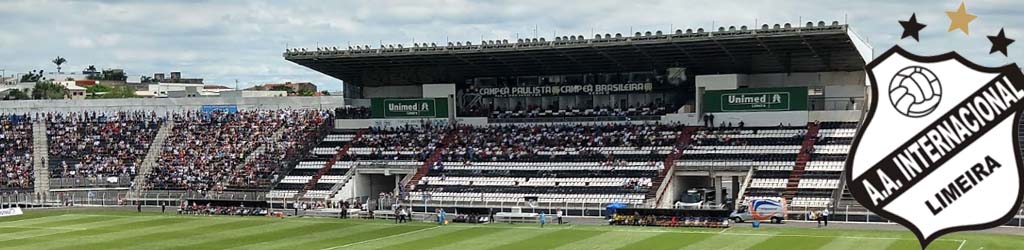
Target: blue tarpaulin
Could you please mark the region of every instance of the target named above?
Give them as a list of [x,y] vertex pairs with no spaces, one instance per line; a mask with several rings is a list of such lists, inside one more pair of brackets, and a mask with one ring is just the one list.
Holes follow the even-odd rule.
[[628,206],[622,203],[616,202],[615,203],[611,203],[606,206],[607,214],[614,214],[617,209],[626,208]]
[[202,105],[201,109],[203,113],[208,114],[217,111],[229,113],[233,113],[237,112],[237,106],[235,105]]

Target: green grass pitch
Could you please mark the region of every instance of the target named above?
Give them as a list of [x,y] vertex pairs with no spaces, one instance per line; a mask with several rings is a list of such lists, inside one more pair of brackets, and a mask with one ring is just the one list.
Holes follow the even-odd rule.
[[[455,224],[442,226],[426,223],[412,223],[397,225],[390,221],[348,220],[318,218],[212,217],[102,210],[29,210],[25,215],[0,218],[0,249],[307,249],[587,249],[847,249],[920,249],[916,240],[908,231],[886,231],[780,228],[773,228],[770,224],[757,230],[745,224],[725,230],[715,229],[595,226],[547,226],[542,229],[535,225],[475,225]],[[931,245],[928,249],[1024,249],[1024,236],[977,233],[959,233],[945,236]]]

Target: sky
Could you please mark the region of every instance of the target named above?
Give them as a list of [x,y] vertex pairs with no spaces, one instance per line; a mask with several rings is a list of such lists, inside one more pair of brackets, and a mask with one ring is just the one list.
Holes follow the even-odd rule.
[[[967,11],[979,17],[970,24],[970,36],[958,31],[947,32],[950,22],[944,11],[955,11],[961,1],[888,0],[884,1],[820,1],[798,0],[746,1],[651,1],[647,0],[615,1],[592,0],[582,1],[519,0],[511,1],[457,0],[295,1],[225,0],[151,1],[95,0],[60,1],[52,0],[0,0],[0,67],[9,75],[40,69],[55,71],[57,67],[49,61],[58,56],[66,58],[65,71],[78,71],[92,64],[100,68],[124,68],[129,75],[151,75],[158,72],[181,71],[184,78],[205,78],[207,83],[233,86],[236,79],[242,87],[261,83],[287,81],[310,81],[327,90],[341,90],[341,81],[286,61],[282,55],[286,48],[329,46],[370,45],[422,42],[469,41],[508,39],[523,37],[605,34],[697,28],[714,31],[718,26],[758,27],[762,24],[790,23],[797,25],[811,21],[839,22],[847,24],[873,47],[876,55],[897,44],[919,55],[931,55],[955,51],[984,66],[998,66],[1024,59],[1024,41],[1009,45],[1009,56],[989,53],[990,44],[986,36],[997,34],[1002,27],[1010,39],[1024,40],[1024,0],[966,0]],[[921,32],[921,42],[900,38],[902,30],[898,20],[906,20],[915,12],[919,22],[929,25]]]

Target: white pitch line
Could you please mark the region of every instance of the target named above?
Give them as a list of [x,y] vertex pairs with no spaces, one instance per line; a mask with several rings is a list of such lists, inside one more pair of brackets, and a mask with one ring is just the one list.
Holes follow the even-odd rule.
[[86,228],[81,228],[61,227],[48,227],[28,226],[0,226],[0,228],[13,228],[34,229],[42,229],[63,230],[72,230],[72,231],[89,230]]
[[355,245],[371,242],[390,238],[402,236],[411,234],[439,228],[442,226],[433,226],[435,227],[426,228],[412,231],[404,233],[392,235],[384,237],[376,238],[348,244],[344,245],[331,247],[322,249],[320,250],[330,250],[349,247]]
[[725,233],[726,231],[730,229],[731,228],[725,228],[718,233],[720,234]]
[[[17,237],[9,239],[4,239],[7,240],[17,240],[33,238],[38,237],[43,237],[51,235],[53,235],[66,232],[66,231],[55,230],[45,234],[36,235],[32,235],[21,237]],[[77,231],[75,230],[70,230],[73,231]]]
[[962,240],[958,248],[956,249],[958,250],[962,250],[962,249],[967,241],[968,240]]

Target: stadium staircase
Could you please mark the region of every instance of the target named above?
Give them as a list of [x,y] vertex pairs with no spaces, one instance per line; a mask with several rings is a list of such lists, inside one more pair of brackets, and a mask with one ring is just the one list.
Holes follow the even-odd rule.
[[792,201],[792,198],[797,194],[799,183],[804,173],[807,164],[810,160],[811,152],[815,145],[820,126],[816,123],[809,123],[799,152],[793,169],[790,174],[783,197],[787,202]]
[[346,173],[343,179],[339,182],[334,185],[330,190],[328,197],[329,200],[338,201],[335,198],[339,191],[347,185],[347,183],[351,181],[357,171],[358,165],[353,165]]
[[833,192],[832,199],[832,203],[829,205],[834,208],[838,208],[840,202],[844,197],[847,191],[846,184],[847,186],[846,180],[846,176],[847,172],[844,170],[840,176],[839,183],[836,190]]
[[733,210],[738,209],[742,202],[738,202],[746,199],[745,195],[747,194],[747,189],[751,186],[755,170],[755,167],[751,166],[742,181],[743,184],[741,185],[740,189],[737,193],[738,195],[734,203]]
[[46,194],[49,192],[50,176],[48,165],[48,157],[49,159],[48,149],[47,126],[45,121],[35,121],[33,124],[33,143],[32,152],[34,176],[34,192],[37,194]]
[[667,156],[664,162],[664,168],[652,182],[652,187],[657,187],[659,188],[649,190],[645,197],[649,204],[649,206],[653,198],[653,207],[656,208],[660,207],[662,197],[670,185],[673,178],[664,178],[674,172],[676,164],[675,163],[681,156],[686,148],[691,142],[693,133],[699,128],[697,127],[685,127],[682,132],[677,136],[673,152]]
[[146,178],[152,170],[157,165],[157,161],[160,157],[165,142],[172,132],[175,125],[173,121],[169,120],[164,122],[154,138],[142,163],[135,177],[129,194],[129,198],[133,197],[137,199],[140,198],[142,193],[147,185],[148,178]]
[[[313,190],[318,182],[322,176],[330,171],[336,162],[340,160],[342,156],[347,155],[348,151],[352,146],[352,144],[360,139],[367,130],[368,129],[359,129],[355,135],[349,143],[347,143],[335,153],[333,157],[320,169],[316,173],[304,186],[303,189],[296,193],[294,199],[298,199],[305,196],[305,195],[309,190]],[[351,168],[349,171],[352,172]]]
[[406,190],[413,190],[413,185],[419,182],[420,179],[428,174],[431,166],[433,166],[441,157],[444,152],[453,141],[457,138],[458,128],[452,128],[447,131],[440,144],[436,147],[432,153],[417,170],[413,177],[404,184]]

